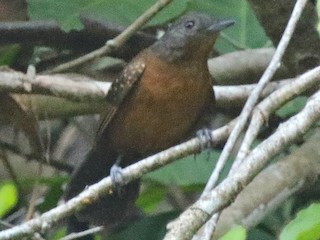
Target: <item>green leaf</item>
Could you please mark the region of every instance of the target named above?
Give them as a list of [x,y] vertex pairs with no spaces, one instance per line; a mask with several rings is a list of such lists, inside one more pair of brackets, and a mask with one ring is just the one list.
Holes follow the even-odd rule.
[[9,65],[13,63],[17,55],[20,51],[21,48],[20,45],[16,44],[12,44],[14,45],[5,46],[0,48],[0,66],[5,65]]
[[131,225],[123,231],[121,232],[108,237],[108,239],[113,240],[128,240],[126,239],[135,240],[158,240],[163,239],[163,237],[166,232],[166,224],[173,219],[178,216],[178,212],[168,212],[170,213],[166,213],[160,214],[156,216],[147,217],[138,222],[135,223]]
[[48,234],[50,235],[45,239],[52,240],[58,240],[64,237],[65,235],[66,237],[66,227],[61,227],[63,228],[59,228],[59,229],[54,231],[54,232]]
[[205,184],[207,181],[211,173],[217,158],[221,153],[217,151],[206,151],[202,153],[195,156],[190,156],[174,162],[160,169],[150,173],[145,176],[144,179],[154,181],[166,185],[170,185],[185,186],[197,184]]
[[275,236],[272,235],[264,230],[257,227],[256,228],[250,229],[247,234],[247,240],[258,240],[256,239],[263,240],[272,240],[276,239]]
[[53,184],[49,185],[49,189],[46,194],[44,198],[44,201],[39,205],[37,209],[41,212],[43,212],[47,211],[56,206],[59,200],[63,193],[62,187],[61,186],[63,182],[60,182],[56,181],[51,183]]
[[280,235],[280,240],[319,240],[320,238],[320,205],[318,202],[317,204],[313,204],[298,213],[296,218],[289,223],[283,230]]
[[246,229],[241,226],[236,226],[234,227],[222,237],[221,236],[220,240],[245,240],[246,238]]
[[153,186],[148,186],[148,188],[140,194],[138,200],[136,201],[136,205],[140,208],[142,208],[144,212],[149,213],[153,211],[164,198],[167,192],[167,188],[158,184],[150,184]]
[[[56,20],[65,31],[75,30],[79,30],[83,28],[82,24],[79,19],[80,14],[86,14],[95,18],[112,22],[124,25],[128,25],[134,21],[138,17],[152,5],[156,2],[153,0],[140,0],[138,5],[136,1],[126,0],[71,0],[67,1],[61,0],[28,0],[28,7],[29,15],[32,20]],[[185,9],[187,0],[181,0],[179,1],[175,1],[168,6],[166,10],[157,15],[150,23],[152,25],[166,22],[182,13]]]
[[[253,12],[245,0],[231,0],[227,1],[221,0],[206,1],[200,0],[181,0],[174,1],[152,19],[147,25],[152,26],[166,23],[174,19],[188,11],[194,11],[205,12],[211,15],[221,18],[231,18],[236,20],[236,25],[223,31],[217,42],[216,47],[220,52],[228,52],[232,51],[236,48],[256,48],[264,46],[268,43],[268,39],[265,34],[263,29],[258,22]],[[81,13],[98,19],[123,25],[128,25],[131,23],[151,6],[156,1],[152,0],[140,0],[138,5],[136,1],[128,0],[71,0],[67,1],[61,0],[28,0],[28,9],[29,15],[32,20],[56,20],[65,31],[75,30],[79,30],[83,28],[82,24],[79,18]]]
[[17,203],[18,199],[18,193],[16,188],[14,184],[10,183],[4,183],[0,185],[0,217],[4,216],[7,212],[11,210]]
[[302,97],[298,97],[290,101],[284,105],[279,109],[276,112],[276,114],[283,118],[285,117],[289,117],[298,112],[304,107],[307,100],[307,97],[301,96]]

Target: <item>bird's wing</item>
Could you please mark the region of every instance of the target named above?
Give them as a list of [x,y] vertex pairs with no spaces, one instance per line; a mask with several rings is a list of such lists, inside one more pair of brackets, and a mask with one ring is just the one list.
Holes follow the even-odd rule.
[[132,88],[134,84],[138,82],[142,75],[144,71],[145,67],[145,63],[141,61],[134,61],[125,67],[125,68],[121,74],[112,84],[107,94],[106,98],[107,105],[106,110],[101,119],[97,134],[97,139],[99,139],[101,135],[111,121],[117,110],[125,98]]

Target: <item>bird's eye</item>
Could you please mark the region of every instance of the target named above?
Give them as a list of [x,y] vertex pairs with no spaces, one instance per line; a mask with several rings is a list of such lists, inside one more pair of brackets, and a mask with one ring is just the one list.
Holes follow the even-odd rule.
[[195,22],[196,21],[190,20],[186,22],[185,25],[186,28],[189,29],[193,28],[195,24]]

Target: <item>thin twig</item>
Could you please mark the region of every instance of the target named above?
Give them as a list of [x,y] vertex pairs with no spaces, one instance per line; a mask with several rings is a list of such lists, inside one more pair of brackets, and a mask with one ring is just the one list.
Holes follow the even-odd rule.
[[31,219],[32,219],[33,215],[35,211],[36,201],[39,196],[39,179],[41,178],[43,171],[43,165],[44,164],[38,163],[38,169],[36,181],[34,185],[32,190],[31,197],[28,203],[28,209],[24,220],[27,221]]
[[240,134],[244,128],[247,121],[262,92],[266,85],[272,78],[274,74],[280,65],[281,59],[288,45],[296,26],[297,22],[299,19],[303,10],[307,0],[297,0],[287,26],[280,41],[275,53],[269,65],[259,81],[258,85],[256,87],[248,99],[235,126],[223,150],[212,174],[203,192],[203,195],[212,189],[216,184],[218,178],[238,138]]
[[72,61],[62,64],[51,70],[45,71],[45,73],[51,73],[49,74],[55,73],[62,72],[75,67],[83,64],[94,59],[102,56],[107,54],[123,45],[127,40],[147,22],[156,14],[167,5],[173,1],[171,0],[159,0],[152,6],[133,23],[114,39],[107,41],[106,45],[92,52]]
[[69,240],[78,239],[78,238],[94,234],[100,232],[104,229],[103,226],[99,226],[97,227],[91,228],[87,230],[81,232],[73,233],[70,234],[60,239],[61,240]]
[[15,225],[9,223],[0,219],[0,225],[1,225],[7,228],[11,228],[15,226]]
[[206,223],[198,232],[192,239],[193,240],[208,240],[212,239],[212,236],[216,228],[218,220],[219,220],[220,216],[221,213],[217,213],[213,215]]

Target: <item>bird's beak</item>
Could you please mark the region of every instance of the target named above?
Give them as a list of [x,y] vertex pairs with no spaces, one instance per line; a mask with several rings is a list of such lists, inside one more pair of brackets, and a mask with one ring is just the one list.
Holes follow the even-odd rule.
[[220,21],[219,21],[210,26],[208,29],[210,32],[218,32],[236,23],[235,22],[234,20],[222,20]]

